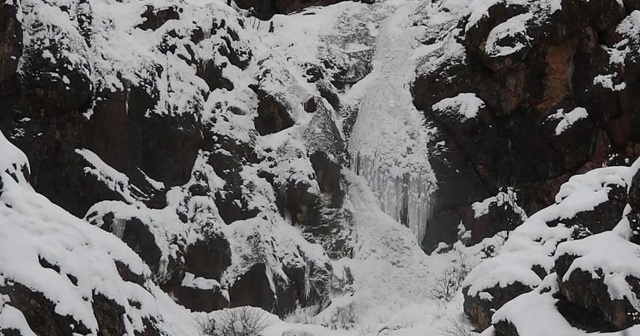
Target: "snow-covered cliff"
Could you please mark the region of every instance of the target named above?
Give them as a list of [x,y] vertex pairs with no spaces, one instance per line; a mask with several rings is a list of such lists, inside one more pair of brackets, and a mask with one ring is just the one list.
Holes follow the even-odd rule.
[[[4,0],[0,6],[0,331],[9,335],[194,335],[205,332],[208,320],[224,324],[227,309],[252,305],[270,313],[263,335],[354,335],[473,334],[463,309],[475,327],[489,335],[525,335],[562,330],[613,331],[637,327],[637,273],[634,267],[636,167],[605,168],[572,178],[600,166],[630,165],[639,154],[637,89],[637,1],[591,1],[381,0],[377,1],[289,0],[267,1],[183,0]],[[549,331],[527,321],[519,311],[534,304],[542,316],[560,321]],[[614,241],[624,261],[602,268],[613,256],[602,248]],[[602,324],[588,324],[573,315],[588,314]],[[586,273],[603,274],[601,281],[588,282]],[[620,292],[606,296],[605,285]],[[461,280],[479,263],[463,285]]]

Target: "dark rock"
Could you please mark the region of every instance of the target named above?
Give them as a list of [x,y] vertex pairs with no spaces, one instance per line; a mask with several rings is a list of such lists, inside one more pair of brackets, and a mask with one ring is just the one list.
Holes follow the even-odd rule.
[[305,103],[304,104],[304,110],[309,113],[314,112],[318,109],[318,103],[317,103],[315,98],[313,97],[312,97]]
[[273,292],[266,271],[266,264],[257,264],[252,267],[238,279],[234,283],[229,290],[230,307],[251,306],[259,307],[269,312],[275,312],[277,308],[277,304],[276,293]]
[[508,321],[500,320],[502,321],[499,321],[494,325],[495,329],[495,336],[520,336],[520,334],[514,324]]
[[102,336],[122,335],[126,333],[123,317],[125,316],[125,309],[117,304],[115,301],[108,298],[103,295],[98,293],[93,295],[92,300],[92,308],[97,321],[99,330],[97,335]]
[[636,0],[624,0],[623,2],[625,7],[628,13],[629,12],[630,13],[635,10],[640,10],[640,1]]
[[[129,85],[125,92],[103,92],[93,108],[94,113],[86,126],[85,144],[104,161],[115,169],[131,177],[141,176],[139,170],[153,179],[164,183],[166,187],[181,185],[188,181],[199,149],[203,143],[203,136],[197,122],[189,112],[179,116],[159,115],[147,112],[153,108],[157,102],[157,92]],[[147,183],[143,177],[130,181],[140,186]]]
[[[70,316],[62,316],[56,313],[56,305],[48,299],[41,293],[32,290],[18,283],[13,283],[0,287],[0,293],[9,296],[12,306],[21,311],[32,331],[39,335],[47,335],[56,336],[71,335],[75,333],[87,335],[90,332],[88,328]],[[116,306],[112,309],[119,309]]]
[[169,286],[167,287],[163,287],[163,290],[171,294],[174,299],[181,305],[188,309],[194,311],[209,312],[222,309],[229,307],[229,302],[222,292],[220,288],[207,289],[203,289],[181,286]]
[[[156,242],[156,238],[147,225],[137,218],[123,219],[115,217],[113,213],[106,213],[101,219],[101,228],[107,232],[111,232],[125,242],[132,250],[136,252],[156,275],[161,271],[160,266],[162,253]],[[127,270],[118,268],[121,276],[123,280],[136,282],[142,280],[137,276],[131,273]],[[88,219],[95,222],[99,219]]]
[[[596,274],[578,268],[573,270],[567,280],[564,276],[571,265],[579,256],[564,254],[556,258],[555,268],[558,275],[558,281],[562,295],[567,301],[574,304],[584,310],[597,317],[590,325],[597,324],[608,326],[610,327],[606,329],[622,330],[640,323],[640,314],[633,306],[627,298],[621,299],[612,299],[608,286],[605,282],[605,275],[601,269],[596,269]],[[640,280],[627,275],[627,283],[636,295],[640,295]]]
[[278,204],[280,212],[286,218],[290,217],[293,223],[304,225],[313,225],[319,223],[320,215],[320,210],[322,203],[320,196],[310,191],[311,187],[306,182],[291,180],[284,186],[282,186],[278,195]]
[[312,83],[317,83],[324,79],[325,78],[325,74],[322,68],[322,67],[319,66],[315,64],[310,63],[306,63],[305,65],[304,63],[305,71],[304,77],[307,79],[307,82]]
[[219,53],[227,58],[231,64],[243,70],[247,68],[253,56],[251,49],[247,48],[246,45],[237,42],[233,40],[227,36],[221,36],[225,44],[219,47]]
[[231,263],[231,252],[229,242],[220,234],[206,234],[203,240],[199,240],[194,243],[189,245],[186,249],[185,256],[185,260],[186,270],[196,276],[220,281],[222,274]]
[[[502,231],[511,231],[520,225],[523,221],[522,214],[518,212],[522,209],[515,210],[514,206],[517,206],[517,200],[511,199],[503,203],[494,202],[489,205],[487,213],[477,217],[473,209],[467,208],[459,208],[458,214],[464,214],[462,222],[466,224],[465,229],[471,231],[471,238],[464,243],[471,246],[481,242],[484,237],[490,237]],[[464,212],[460,210],[467,210]]]
[[141,274],[137,274],[132,271],[131,271],[129,267],[123,263],[119,261],[115,261],[115,265],[118,272],[121,278],[125,281],[132,282],[138,284],[139,286],[143,286],[145,282],[145,277]]
[[[311,6],[324,6],[337,3],[344,0],[256,0],[234,0],[239,7],[245,9],[250,9],[252,14],[262,20],[268,20],[275,14],[287,14],[298,11]],[[373,3],[373,0],[366,0],[360,2],[369,3]]]
[[585,309],[579,305],[569,301],[564,296],[558,294],[553,296],[558,300],[556,303],[556,307],[561,315],[574,327],[587,332],[612,332],[616,331],[616,328],[606,321],[605,322],[600,314],[595,314]]
[[12,92],[15,88],[15,83],[16,71],[18,66],[18,62],[22,54],[23,45],[22,44],[22,27],[16,16],[18,9],[18,5],[11,5],[6,2],[0,6],[0,96]]
[[[50,35],[56,33],[59,37],[47,44],[33,44],[25,45],[22,69],[23,103],[28,106],[23,107],[36,117],[36,116],[54,119],[76,113],[89,103],[92,93],[91,69],[87,60],[79,61],[67,59],[65,52],[69,51],[71,42],[66,35],[74,33],[64,31],[62,27],[54,26],[47,26],[38,29],[51,29]],[[48,58],[41,55],[46,52],[53,56]],[[85,44],[84,48],[88,48]]]
[[[441,241],[450,244],[458,240],[458,226],[462,220],[466,218],[471,208],[470,204],[477,201],[481,201],[491,196],[492,193],[482,180],[476,171],[467,161],[449,134],[444,132],[437,132],[432,139],[434,147],[443,141],[448,148],[438,147],[433,149],[430,164],[436,175],[438,187],[434,197],[437,201],[435,206],[434,213],[427,226],[427,230],[421,247],[428,253],[433,252]],[[470,223],[465,223],[466,227],[475,229],[476,236],[480,237],[482,230]]]
[[197,68],[196,75],[204,80],[207,84],[211,92],[212,91],[223,88],[229,91],[234,89],[233,83],[228,79],[223,76],[222,69],[228,64],[219,65],[215,64],[213,60],[206,60],[201,62]]
[[594,234],[612,230],[619,222],[622,217],[623,211],[627,204],[627,195],[626,186],[622,186],[615,184],[607,185],[610,189],[607,201],[597,205],[593,210],[579,212],[570,218],[560,218],[549,221],[547,225],[554,228],[559,222],[568,227],[574,227],[579,226],[587,229],[590,233]]
[[294,125],[294,121],[290,114],[290,108],[283,100],[271,95],[266,95],[260,102],[257,109],[258,115],[254,120],[256,130],[261,135],[276,133]]
[[628,203],[631,207],[634,212],[640,213],[640,170],[635,173],[632,179],[631,185],[629,188],[628,199]]
[[177,8],[173,7],[157,10],[151,5],[147,5],[145,12],[141,15],[145,20],[140,24],[135,27],[144,30],[156,30],[170,20],[178,20],[180,16]]
[[[472,296],[468,295],[469,287],[463,288],[464,302],[463,307],[465,312],[474,326],[481,331],[491,326],[491,318],[493,313],[509,301],[520,295],[531,291],[533,289],[519,282],[515,282],[504,287],[495,286],[491,288],[482,291],[491,295],[492,299],[488,300],[483,299],[478,295]],[[503,334],[507,336],[512,334]]]
[[213,168],[217,175],[225,180],[224,190],[216,192],[214,200],[220,215],[226,224],[230,224],[237,220],[242,220],[252,218],[258,214],[258,210],[254,208],[250,208],[246,198],[243,192],[244,180],[240,174],[245,164],[258,162],[258,158],[252,145],[231,138],[227,136],[217,135],[211,135],[211,138],[215,139],[215,143],[210,145],[214,150],[209,156],[207,162]]
[[271,288],[267,273],[265,264],[255,264],[234,283],[229,290],[230,306],[235,307],[248,305],[262,308],[280,316],[285,316],[293,312],[300,307],[306,307],[314,305],[325,305],[328,301],[331,265],[317,265],[311,262],[305,264],[293,265],[284,264],[283,270],[287,277],[286,279],[276,274],[272,275],[275,293]]
[[321,192],[329,196],[330,200],[328,206],[334,208],[338,208],[342,206],[345,195],[345,191],[341,187],[342,177],[341,172],[342,166],[334,160],[330,159],[326,153],[322,151],[316,151],[310,155],[310,160],[316,176],[316,180],[318,183]]
[[364,78],[373,70],[372,60],[373,50],[366,50],[347,54],[345,56],[349,61],[338,63],[334,60],[324,60],[325,67],[332,69],[331,84],[336,88],[343,91],[355,84]]
[[[632,130],[640,121],[636,116],[640,106],[631,96],[639,94],[638,88],[631,85],[620,91],[613,91],[595,83],[598,75],[611,74],[615,85],[624,81],[620,74],[640,73],[631,65],[636,56],[627,56],[625,71],[610,62],[608,54],[600,45],[625,39],[634,44],[637,38],[606,33],[614,28],[626,15],[625,9],[615,0],[590,3],[568,0],[563,2],[563,9],[527,28],[527,48],[507,57],[487,55],[485,49],[487,37],[493,28],[519,14],[530,12],[536,17],[535,6],[502,2],[494,3],[477,23],[465,30],[468,21],[465,17],[458,23],[461,30],[459,41],[466,48],[464,61],[443,62],[438,69],[418,76],[412,87],[416,107],[424,111],[426,118],[437,131],[435,140],[430,144],[431,160],[439,185],[434,219],[430,223],[432,239],[423,244],[428,252],[440,241],[451,242],[455,240],[453,228],[445,229],[462,221],[467,228],[471,228],[476,242],[495,232],[490,221],[482,222],[476,218],[467,218],[469,204],[495,194],[500,188],[511,187],[517,192],[517,204],[528,213],[532,213],[552,203],[559,186],[572,175],[607,164],[634,158],[634,149],[639,140]],[[433,110],[432,106],[444,98],[453,97],[461,93],[474,93],[487,104],[474,119],[460,121],[448,114]],[[558,122],[548,117],[560,109],[567,113],[578,107],[585,107],[589,115],[558,134],[556,130]],[[473,195],[462,200],[447,195]],[[500,42],[506,46],[516,41],[510,40]],[[445,143],[444,149],[437,146],[443,139]],[[489,216],[502,216],[491,210]],[[604,219],[594,226],[611,221]]]
[[337,93],[333,87],[332,86],[325,83],[319,83],[317,86],[318,90],[320,93],[322,98],[326,99],[329,104],[333,107],[335,111],[339,111],[341,106],[340,99]]

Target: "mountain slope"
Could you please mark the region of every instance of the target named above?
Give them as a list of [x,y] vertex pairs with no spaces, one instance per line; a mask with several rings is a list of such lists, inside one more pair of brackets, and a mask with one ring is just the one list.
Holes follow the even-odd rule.
[[[129,0],[6,0],[0,7],[0,155],[1,254],[0,327],[3,333],[58,335],[74,334],[193,335],[202,332],[202,321],[224,321],[227,309],[250,305],[270,313],[264,335],[295,334],[297,329],[317,335],[356,335],[473,334],[463,310],[477,329],[491,336],[634,330],[637,288],[634,263],[635,167],[599,167],[630,164],[637,156],[636,121],[637,4],[633,1],[582,1],[390,0],[377,2],[168,0],[150,2]],[[547,330],[528,322],[519,311],[530,304],[557,323]],[[625,262],[612,263],[602,245],[617,243]],[[620,295],[602,290],[603,284],[620,291]],[[606,273],[598,281],[584,275]],[[43,325],[35,322],[45,313],[49,317]],[[578,317],[595,316],[591,325]],[[475,268],[462,289],[462,278]]]

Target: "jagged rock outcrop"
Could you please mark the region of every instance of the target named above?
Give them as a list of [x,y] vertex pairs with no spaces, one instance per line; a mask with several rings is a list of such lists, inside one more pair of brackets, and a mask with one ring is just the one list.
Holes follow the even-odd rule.
[[[584,332],[610,332],[628,329],[630,334],[640,322],[637,304],[640,270],[637,266],[640,246],[634,242],[637,230],[633,221],[637,216],[632,204],[636,201],[639,160],[631,167],[614,167],[595,169],[584,175],[575,176],[562,186],[556,198],[556,204],[539,211],[513,232],[505,244],[503,253],[482,263],[465,281],[464,310],[479,330],[493,328],[496,336],[509,336],[529,334],[542,334],[561,325],[580,329]],[[526,322],[522,307],[530,307],[554,322],[545,327]],[[553,329],[555,333],[563,334],[562,330]]]
[[[119,239],[73,216],[32,190],[21,171],[28,171],[28,163],[25,156],[0,134],[0,146],[5,158],[0,169],[0,192],[2,256],[0,260],[3,275],[0,284],[0,318],[3,322],[0,328],[0,333],[10,335],[123,334],[127,332],[138,335],[166,335],[197,332],[198,328],[194,320],[151,281],[151,272],[141,259]],[[179,325],[169,321],[181,321]]]
[[528,215],[552,203],[554,193],[570,176],[607,164],[622,164],[638,156],[639,138],[630,130],[639,122],[640,108],[631,98],[639,94],[635,79],[637,75],[637,13],[631,4],[614,1],[585,2],[565,0],[555,5],[548,1],[536,2],[495,1],[482,4],[467,11],[456,21],[449,22],[451,33],[439,37],[443,42],[427,57],[413,85],[414,102],[437,132],[432,141],[432,164],[439,184],[435,217],[431,222],[435,235],[425,247],[430,251],[437,241],[455,241],[455,228],[461,220],[472,233],[471,242],[476,242],[498,231],[517,226],[522,220],[507,225],[500,214],[488,213],[489,220],[483,223],[475,216],[469,216],[471,206],[508,188],[515,189],[515,203]]
[[[180,304],[194,311],[208,311],[250,304],[284,316],[300,306],[328,305],[332,268],[328,255],[338,258],[351,254],[349,219],[341,173],[344,144],[336,125],[334,107],[323,98],[338,90],[328,81],[293,92],[288,90],[295,85],[282,79],[291,65],[274,56],[254,56],[256,35],[235,8],[223,3],[202,4],[163,2],[148,4],[132,1],[98,4],[81,0],[57,3],[28,0],[1,4],[0,8],[0,130],[29,157],[31,171],[16,167],[13,171],[44,196],[76,216],[120,238],[151,270],[143,275]],[[113,333],[121,333],[122,305],[113,306],[109,297],[93,299],[99,322],[109,324]],[[289,12],[317,2],[278,2],[277,12]],[[325,143],[312,145],[311,128],[327,132]],[[143,321],[151,334],[159,321]],[[42,312],[54,306],[35,298],[42,302]],[[14,306],[30,317],[26,306]],[[318,75],[329,78],[325,68]],[[60,315],[61,324],[72,325]],[[301,226],[302,234],[290,226]]]
[[[251,13],[262,20],[266,20],[270,18],[275,14],[287,14],[304,9],[304,8],[312,6],[324,6],[334,4],[345,0],[256,0],[233,0],[240,8],[249,9]],[[366,3],[372,3],[376,0],[355,0]]]

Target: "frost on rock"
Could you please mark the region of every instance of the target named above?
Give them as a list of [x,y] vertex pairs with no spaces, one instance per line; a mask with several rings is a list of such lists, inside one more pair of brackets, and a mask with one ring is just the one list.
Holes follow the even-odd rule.
[[[151,281],[149,269],[136,254],[117,238],[71,215],[28,187],[19,184],[4,171],[1,178],[2,186],[0,193],[0,264],[0,333],[18,330],[24,335],[45,334],[49,332],[42,329],[46,324],[60,334],[70,334],[77,332],[96,334],[100,330],[119,330],[121,334],[134,335],[148,328],[154,328],[162,335],[188,334],[197,333],[197,325],[190,315],[177,305]],[[36,302],[42,307],[50,306],[52,314],[46,317],[34,312]],[[111,316],[108,309],[121,312]],[[152,319],[158,322],[151,327],[148,322]]]
[[[485,52],[488,56],[493,57],[507,56],[520,51],[528,47],[528,41],[529,37],[526,34],[526,30],[527,22],[532,19],[533,15],[530,13],[525,13],[511,18],[492,29],[487,38],[485,49]],[[505,41],[514,41],[511,43],[505,43]]]
[[[525,326],[518,312],[512,308],[524,300],[542,295],[545,299],[551,299],[547,285],[552,284],[553,290],[562,293],[560,299],[601,315],[603,319],[621,328],[629,328],[637,307],[634,291],[640,290],[634,279],[640,278],[637,267],[638,246],[630,242],[631,230],[626,216],[631,211],[628,205],[623,212],[616,204],[616,199],[621,197],[616,190],[620,188],[626,201],[626,193],[639,166],[640,160],[631,167],[611,167],[596,169],[582,175],[573,176],[567,183],[563,184],[556,196],[556,203],[533,214],[522,225],[511,232],[499,255],[485,261],[473,270],[465,280],[465,310],[475,324],[484,329],[492,323],[497,330],[509,326],[501,323],[505,316],[524,334],[535,335],[539,327]],[[607,221],[608,230],[594,235],[590,230],[589,216],[596,216]],[[573,319],[577,313],[566,313],[565,305],[558,305],[565,325],[585,323]],[[604,207],[610,211],[611,215],[597,213]],[[630,312],[629,317],[620,318],[620,311]],[[492,295],[495,299],[486,300],[484,292]],[[498,310],[491,320],[492,310]],[[628,307],[620,302],[629,302]],[[559,279],[550,281],[553,276]],[[615,309],[597,307],[615,307]],[[518,286],[527,289],[522,291]]]
[[517,205],[517,195],[513,189],[510,188],[505,191],[501,191],[495,196],[490,197],[480,202],[476,202],[472,204],[472,208],[474,212],[474,218],[478,218],[483,216],[489,213],[491,206],[502,207],[511,207],[519,216],[523,221],[527,219],[527,216],[523,209]]
[[485,107],[485,103],[473,93],[461,93],[454,97],[444,99],[432,106],[432,109],[458,118],[463,121],[474,118],[476,117],[481,109]]
[[565,113],[563,109],[558,110],[555,114],[549,116],[547,120],[558,120],[558,123],[555,129],[555,134],[560,135],[578,121],[590,117],[586,109],[581,107],[577,107],[571,111]]
[[30,188],[27,180],[29,175],[30,169],[28,160],[25,154],[16,147],[0,132],[0,172],[4,172],[10,176],[21,185],[25,187]]

